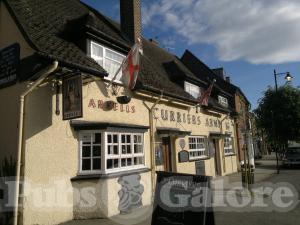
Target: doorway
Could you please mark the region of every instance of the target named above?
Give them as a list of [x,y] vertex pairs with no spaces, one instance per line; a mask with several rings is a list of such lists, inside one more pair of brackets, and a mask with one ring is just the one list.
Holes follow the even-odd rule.
[[216,176],[220,176],[221,174],[221,169],[220,158],[219,143],[219,139],[210,139],[211,150],[214,154],[215,173]]
[[162,140],[163,151],[164,157],[164,171],[168,172],[172,172],[172,155],[171,142],[171,138],[169,137],[163,137]]

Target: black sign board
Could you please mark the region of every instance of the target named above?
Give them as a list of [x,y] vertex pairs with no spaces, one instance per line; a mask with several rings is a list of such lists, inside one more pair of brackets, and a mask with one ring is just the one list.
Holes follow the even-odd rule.
[[82,78],[80,74],[75,75],[64,78],[63,79],[62,87],[63,99],[63,120],[68,120],[82,117],[83,116],[82,97]]
[[9,46],[5,48],[0,51],[0,88],[6,87],[15,83],[16,83],[18,76],[19,69],[20,55],[20,45],[17,43],[14,44]]
[[187,162],[189,161],[189,152],[185,150],[183,150],[179,152],[178,155],[178,159],[180,163]]
[[210,186],[211,177],[195,175],[164,172],[157,172],[157,181],[154,204],[154,209],[152,217],[152,225],[214,225],[214,214],[211,206],[212,204],[212,196]]
[[205,161],[201,160],[199,161],[197,161],[195,162],[196,172],[197,175],[204,175],[205,173]]

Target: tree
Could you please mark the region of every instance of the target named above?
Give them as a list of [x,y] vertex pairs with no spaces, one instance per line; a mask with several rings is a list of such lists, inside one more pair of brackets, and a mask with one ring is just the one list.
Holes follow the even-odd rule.
[[300,88],[295,88],[289,85],[285,85],[287,86],[280,87],[277,92],[274,89],[270,88],[265,92],[263,98],[260,99],[258,108],[255,110],[257,126],[263,129],[271,145],[275,148],[277,161],[277,171],[279,174],[278,157],[278,150],[283,149],[287,147],[288,141],[295,141],[300,139]]

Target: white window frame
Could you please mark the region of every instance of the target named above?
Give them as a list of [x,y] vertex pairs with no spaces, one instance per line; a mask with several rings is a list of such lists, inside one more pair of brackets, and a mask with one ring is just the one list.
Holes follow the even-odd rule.
[[[188,137],[189,145],[189,158],[190,160],[194,160],[206,158],[209,157],[206,154],[207,147],[206,142],[206,137],[204,136],[190,136]],[[197,145],[199,144],[204,144],[204,148],[198,148]],[[200,155],[198,156],[192,156],[191,153],[200,153]],[[193,138],[195,139],[195,143],[191,143],[191,138]],[[196,148],[191,148],[191,144],[192,144],[196,145]],[[199,140],[197,139],[203,139],[203,142],[198,142]]]
[[[100,65],[106,70],[108,69],[106,68],[105,67],[105,62],[107,58],[110,58],[108,59],[117,63],[121,63],[117,61],[106,56],[106,51],[108,50],[115,54],[124,58],[125,60],[126,56],[120,53],[102,45],[94,41],[90,40],[88,42],[89,56],[94,59],[97,60],[97,56],[93,55],[92,52],[92,44],[93,44],[102,48],[103,48],[103,55],[102,59],[103,65]],[[118,75],[117,75],[115,80],[113,81],[116,83],[122,84],[122,81],[118,79],[117,79],[119,75],[120,77],[121,72],[121,70]],[[112,79],[115,74],[109,74],[109,76],[105,77],[106,80],[111,81]]]
[[224,139],[224,154],[227,155],[232,155],[234,154],[233,141],[233,137],[231,136],[225,136]]
[[227,98],[220,95],[218,97],[218,102],[222,105],[228,107],[228,99]]
[[[184,87],[185,91],[195,98],[196,99],[197,99],[201,96],[201,92],[200,87],[196,85],[186,81],[184,81]],[[198,95],[196,96],[192,93],[196,93],[197,91]]]
[[[145,159],[145,147],[144,142],[145,136],[143,132],[126,132],[118,131],[96,130],[88,130],[79,132],[79,174],[83,175],[94,174],[107,174],[125,171],[139,169],[146,168]],[[82,153],[82,149],[83,143],[82,138],[84,134],[94,134],[97,133],[101,133],[101,170],[92,170],[92,166],[90,170],[82,170],[82,159],[83,161]],[[114,134],[118,135],[118,144],[117,142],[118,150],[118,155],[113,156],[108,154],[108,135],[112,135],[110,134]],[[121,138],[122,135],[130,135],[130,142],[131,154],[121,154],[122,147]],[[134,136],[136,135],[141,136],[141,142],[137,144],[142,145],[142,153],[134,153]],[[107,169],[107,159],[118,159],[118,168]],[[121,167],[122,158],[132,158],[131,164],[133,165],[129,166]],[[134,158],[142,158],[142,164],[134,165]]]

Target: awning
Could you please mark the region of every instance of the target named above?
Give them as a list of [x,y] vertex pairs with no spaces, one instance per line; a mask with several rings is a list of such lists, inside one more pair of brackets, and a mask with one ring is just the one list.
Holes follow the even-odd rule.
[[170,135],[183,136],[190,135],[191,133],[191,131],[181,131],[180,129],[176,128],[167,128],[159,127],[161,128],[157,128],[157,134],[160,135]]
[[209,137],[212,139],[220,139],[226,137],[224,136],[229,136],[221,133],[210,132]]
[[73,126],[74,130],[92,130],[103,129],[107,130],[111,129],[120,128],[125,130],[132,129],[141,131],[146,132],[149,128],[149,126],[136,125],[130,124],[115,123],[101,122],[87,121],[79,120],[72,120],[71,119],[70,124],[72,128]]

